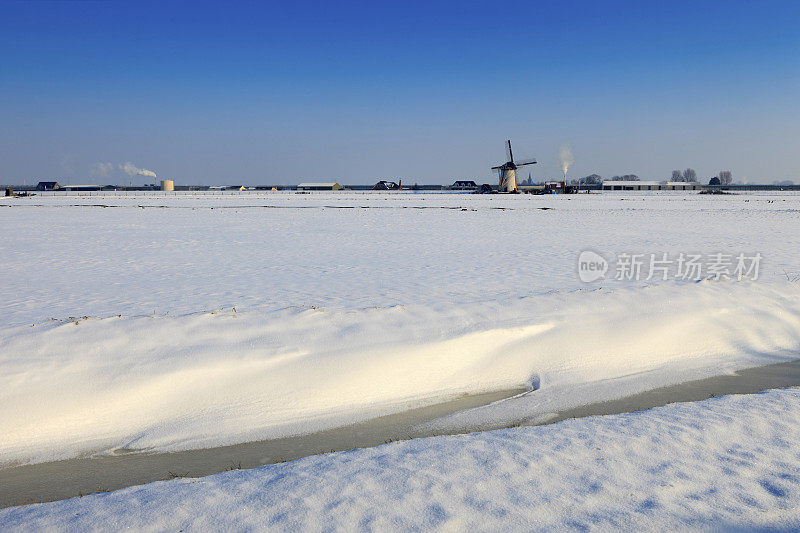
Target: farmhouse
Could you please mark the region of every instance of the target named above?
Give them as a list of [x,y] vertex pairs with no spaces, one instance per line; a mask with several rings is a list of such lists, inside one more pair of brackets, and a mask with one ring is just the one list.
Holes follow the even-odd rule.
[[401,187],[395,182],[382,180],[375,184],[372,188],[372,190],[400,190]]
[[456,180],[450,188],[450,189],[455,190],[474,190],[478,189],[478,185],[474,181],[470,180]]

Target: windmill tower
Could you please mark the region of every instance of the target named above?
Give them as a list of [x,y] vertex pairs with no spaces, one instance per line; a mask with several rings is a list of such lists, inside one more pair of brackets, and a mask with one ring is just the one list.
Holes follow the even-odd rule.
[[507,140],[507,151],[508,161],[502,165],[491,168],[499,172],[499,190],[512,193],[517,191],[517,182],[516,173],[518,168],[532,164],[536,164],[536,159],[531,159],[515,162],[513,158],[513,154],[510,140]]

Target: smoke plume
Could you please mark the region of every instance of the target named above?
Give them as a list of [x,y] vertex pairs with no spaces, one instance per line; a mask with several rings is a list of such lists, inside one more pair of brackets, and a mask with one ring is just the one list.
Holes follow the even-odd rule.
[[92,167],[91,171],[91,175],[98,178],[107,178],[113,172],[114,168],[113,163],[98,162]]
[[118,168],[131,178],[135,176],[143,176],[147,177],[156,178],[156,173],[152,171],[145,169],[141,169],[137,167],[131,162],[126,162],[126,163],[118,165]]
[[568,168],[574,163],[574,157],[570,146],[566,142],[560,146],[559,151],[559,157],[562,171],[565,177],[567,173]]

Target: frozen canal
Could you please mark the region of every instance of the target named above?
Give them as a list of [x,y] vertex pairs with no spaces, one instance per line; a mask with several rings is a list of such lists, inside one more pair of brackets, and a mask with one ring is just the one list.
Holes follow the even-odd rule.
[[[159,454],[141,453],[108,454],[0,469],[0,507],[30,502],[59,500],[103,490],[111,490],[179,477],[200,477],[236,469],[249,469],[268,464],[281,463],[312,455],[371,447],[394,441],[433,436],[440,434],[425,423],[438,417],[503,400],[527,391],[506,391],[464,397],[445,403],[376,418],[361,423],[314,433],[214,448]],[[735,373],[692,381],[655,389],[620,399],[586,405],[557,413],[545,419],[516,421],[513,425],[539,425],[574,418],[639,411],[672,403],[697,401],[723,395],[753,393],[775,388],[800,386],[800,359],[795,361],[745,369]]]

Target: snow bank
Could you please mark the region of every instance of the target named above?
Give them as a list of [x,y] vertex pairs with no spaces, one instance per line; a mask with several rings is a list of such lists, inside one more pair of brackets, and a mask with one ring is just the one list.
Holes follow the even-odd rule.
[[273,529],[306,531],[367,529],[378,530],[456,529],[461,530],[716,530],[759,528],[790,531],[800,528],[800,450],[796,437],[800,432],[800,389],[792,388],[744,396],[730,396],[689,404],[676,404],[637,413],[571,420],[548,426],[509,429],[459,436],[434,437],[321,456],[245,471],[234,471],[199,479],[178,479],[62,501],[0,510],[0,521],[6,530],[106,530],[111,529],[162,530]]
[[647,389],[795,357],[800,343],[800,287],[772,288],[765,284],[708,282],[540,296],[438,310],[420,306],[357,311],[287,310],[273,313],[225,311],[192,315],[92,318],[7,329],[0,355],[0,435],[0,458],[5,462],[33,462],[103,451],[164,451],[215,446],[306,433],[453,398],[461,394],[528,387],[532,393],[452,416],[437,423],[441,432],[487,428],[543,417],[557,410],[623,396]]

